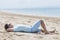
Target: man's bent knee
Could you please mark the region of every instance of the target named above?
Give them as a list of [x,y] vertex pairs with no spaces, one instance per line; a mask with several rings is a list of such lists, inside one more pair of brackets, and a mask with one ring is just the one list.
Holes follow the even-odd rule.
[[43,22],[45,21],[41,20],[39,21]]

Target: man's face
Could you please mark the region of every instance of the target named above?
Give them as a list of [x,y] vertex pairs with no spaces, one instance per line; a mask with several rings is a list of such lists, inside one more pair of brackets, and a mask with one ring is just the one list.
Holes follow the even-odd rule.
[[13,25],[11,24],[9,24],[9,28],[13,28]]

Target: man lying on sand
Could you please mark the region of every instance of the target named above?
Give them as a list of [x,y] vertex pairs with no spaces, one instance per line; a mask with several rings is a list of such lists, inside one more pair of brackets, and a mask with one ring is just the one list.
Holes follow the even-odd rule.
[[[5,24],[5,30],[8,32],[26,32],[31,33],[40,32],[44,32],[45,34],[54,33],[55,31],[56,30],[50,31],[47,30],[43,20],[38,20],[34,25],[33,24],[31,28],[28,28],[29,26],[26,27],[25,25],[15,25],[9,24]],[[38,29],[40,25],[42,26],[43,30],[42,29]]]

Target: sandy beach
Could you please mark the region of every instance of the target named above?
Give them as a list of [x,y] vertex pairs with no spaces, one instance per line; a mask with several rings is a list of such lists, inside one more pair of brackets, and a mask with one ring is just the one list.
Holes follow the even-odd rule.
[[[0,10],[0,40],[46,40],[44,39],[49,40],[60,40],[60,18],[46,17],[39,16],[35,16],[31,15],[32,16],[25,15],[11,14],[7,12],[1,12]],[[16,32],[7,32],[5,31],[4,26],[6,23],[10,23],[16,25],[14,24],[19,24],[30,25],[30,26],[34,24],[37,20],[41,20],[40,19],[44,20],[45,24],[46,24],[47,30],[51,30],[56,29],[56,32],[51,34],[47,34],[47,35],[43,33],[30,33]]]

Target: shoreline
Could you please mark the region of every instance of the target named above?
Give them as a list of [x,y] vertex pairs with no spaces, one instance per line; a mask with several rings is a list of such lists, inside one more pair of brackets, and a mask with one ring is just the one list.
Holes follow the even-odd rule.
[[60,19],[60,17],[55,17],[43,16],[37,15],[39,16],[30,14],[19,13],[21,14],[17,13],[19,14],[16,13],[4,11],[0,11],[1,12],[5,14],[7,14],[19,16],[31,17],[36,18],[41,18],[39,17],[48,18],[55,18]]

